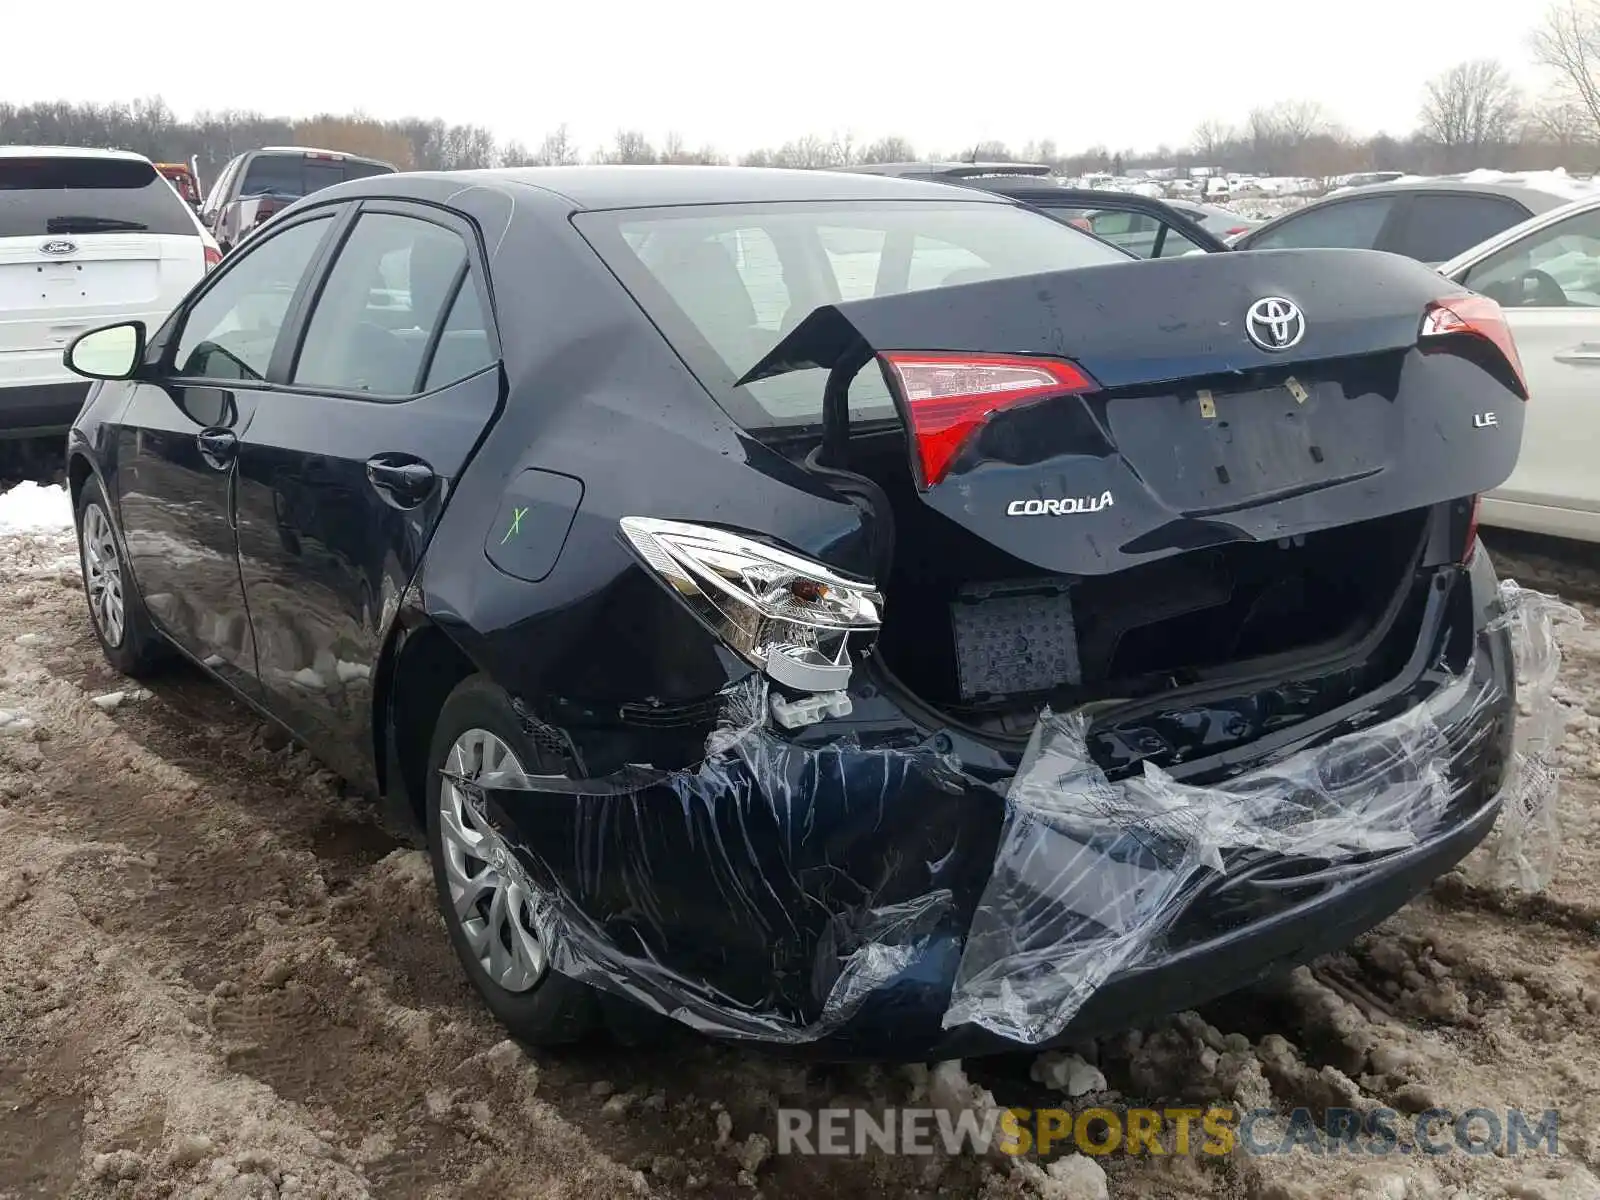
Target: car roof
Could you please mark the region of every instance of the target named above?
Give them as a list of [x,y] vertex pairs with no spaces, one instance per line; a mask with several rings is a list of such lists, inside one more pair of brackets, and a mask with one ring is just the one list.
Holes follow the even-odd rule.
[[131,151],[83,147],[44,145],[0,145],[0,157],[44,157],[77,158],[130,161],[150,163],[149,158]]
[[249,153],[258,154],[270,153],[275,154],[324,155],[359,161],[388,164],[383,160],[369,156],[343,151],[310,146],[286,146],[278,145],[259,147]]
[[439,199],[442,185],[452,194],[465,186],[501,186],[534,188],[562,198],[576,209],[587,210],[796,201],[912,200],[1008,203],[1004,197],[943,183],[842,172],[773,168],[684,165],[600,165],[483,169],[446,172],[414,172],[345,182],[318,194],[350,198],[374,192]]
[[1526,184],[1503,182],[1478,182],[1447,178],[1397,181],[1351,187],[1338,190],[1314,202],[1321,203],[1337,199],[1341,200],[1356,196],[1380,195],[1393,193],[1422,192],[1495,195],[1516,200],[1535,213],[1561,206],[1571,200],[1570,196]]
[[939,162],[918,161],[912,162],[857,164],[842,168],[846,172],[899,176],[911,175],[915,176],[942,175],[954,177],[992,175],[1019,177],[1036,177],[1053,175],[1053,168],[1047,164],[1006,161],[955,161]]

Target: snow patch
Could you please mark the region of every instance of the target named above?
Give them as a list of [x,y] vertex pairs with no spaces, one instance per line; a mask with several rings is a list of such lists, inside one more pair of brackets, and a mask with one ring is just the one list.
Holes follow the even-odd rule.
[[41,533],[59,532],[71,529],[74,523],[70,496],[65,485],[41,485],[32,481],[24,481],[0,494],[0,534]]

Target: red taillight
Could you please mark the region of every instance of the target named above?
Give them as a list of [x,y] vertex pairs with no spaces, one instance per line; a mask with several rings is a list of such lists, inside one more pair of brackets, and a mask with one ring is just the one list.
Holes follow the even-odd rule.
[[1223,236],[1226,237],[1232,237],[1248,232],[1249,226],[1238,226],[1227,230]]
[[221,255],[220,251],[217,247],[207,245],[203,249],[205,269],[208,271],[218,265],[221,260]]
[[923,489],[941,482],[955,456],[971,434],[995,411],[1048,396],[1093,391],[1097,386],[1089,376],[1071,363],[1055,359],[958,353],[889,352],[880,356],[894,378],[905,404],[916,446]]
[[1464,294],[1432,302],[1425,311],[1420,336],[1425,341],[1430,338],[1463,335],[1481,338],[1496,347],[1507,361],[1517,381],[1522,399],[1528,399],[1526,379],[1513,336],[1499,304],[1487,297],[1475,294]]

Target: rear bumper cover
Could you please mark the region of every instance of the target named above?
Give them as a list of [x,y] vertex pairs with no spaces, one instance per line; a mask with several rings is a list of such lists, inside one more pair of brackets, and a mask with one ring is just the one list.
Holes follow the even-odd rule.
[[6,385],[0,384],[0,439],[64,434],[79,414],[90,385],[84,381],[62,383]]
[[860,735],[805,747],[766,728],[763,691],[748,684],[701,764],[678,771],[635,769],[577,782],[479,780],[485,811],[512,849],[511,866],[554,903],[542,915],[555,969],[710,1033],[838,1058],[930,1058],[1038,1048],[1196,1004],[1336,947],[1389,915],[1470,851],[1494,824],[1511,754],[1516,679],[1509,623],[1497,621],[1494,576],[1482,553],[1470,572],[1455,572],[1450,608],[1423,631],[1413,663],[1356,717],[1342,710],[1294,726],[1298,747],[1271,746],[1252,768],[1109,779],[1090,758],[1083,732],[1062,721],[1036,740],[1014,779],[983,778],[953,754],[945,731],[890,748]]

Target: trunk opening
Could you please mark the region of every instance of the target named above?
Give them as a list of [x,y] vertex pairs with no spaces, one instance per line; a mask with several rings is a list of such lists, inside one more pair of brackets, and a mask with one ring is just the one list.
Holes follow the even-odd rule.
[[1057,709],[1121,704],[1228,677],[1250,677],[1355,649],[1409,595],[1427,532],[1430,512],[1419,509],[1268,543],[1242,541],[1192,550],[1101,576],[1051,575],[1006,553],[920,502],[912,476],[903,433],[859,434],[850,442],[850,468],[876,483],[892,508],[895,546],[883,588],[887,603],[876,651],[885,669],[924,705],[970,729],[999,737],[1026,737],[1045,703]]

